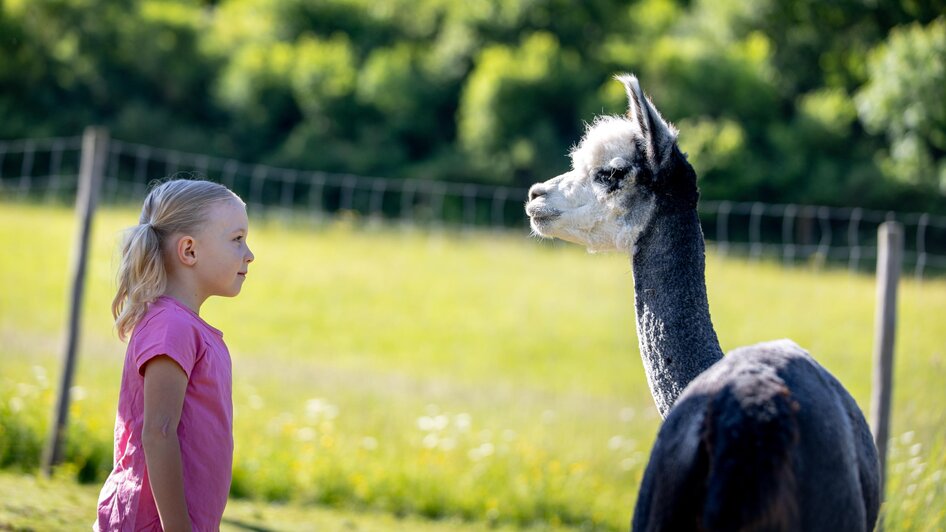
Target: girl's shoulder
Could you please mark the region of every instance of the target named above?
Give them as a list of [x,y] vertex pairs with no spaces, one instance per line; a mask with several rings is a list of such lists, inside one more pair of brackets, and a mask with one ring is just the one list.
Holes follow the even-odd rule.
[[169,333],[184,334],[197,334],[203,336],[203,333],[210,332],[222,337],[222,333],[208,324],[193,311],[171,297],[161,296],[149,305],[147,311],[133,331],[133,336],[158,331],[165,331]]
[[208,332],[199,316],[171,298],[162,296],[150,304],[145,314],[133,331],[128,345],[126,363],[133,362],[139,374],[144,375],[143,368],[147,362],[156,356],[167,355],[177,362],[189,378],[196,364],[221,341],[214,341],[212,334]]
[[194,321],[192,317],[178,309],[176,305],[172,304],[170,297],[162,296],[148,304],[148,308],[135,329],[143,329],[156,326],[193,327]]

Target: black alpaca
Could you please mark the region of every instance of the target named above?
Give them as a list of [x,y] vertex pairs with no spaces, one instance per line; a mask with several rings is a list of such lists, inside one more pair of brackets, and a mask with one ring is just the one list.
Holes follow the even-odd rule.
[[531,188],[526,208],[533,230],[541,236],[562,238],[598,250],[622,250],[630,253],[633,267],[636,317],[642,360],[658,410],[665,419],[652,450],[634,511],[633,530],[762,530],[851,531],[873,530],[880,504],[878,456],[868,426],[860,409],[845,388],[806,352],[788,339],[739,348],[723,356],[709,313],[704,274],[704,242],[696,210],[698,196],[696,174],[676,144],[676,130],[662,119],[633,76],[621,76],[629,97],[628,117],[599,117],[572,154],[573,170]]

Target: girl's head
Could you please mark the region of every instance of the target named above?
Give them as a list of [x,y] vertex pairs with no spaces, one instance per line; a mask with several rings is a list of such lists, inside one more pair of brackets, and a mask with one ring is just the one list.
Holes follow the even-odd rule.
[[208,181],[176,179],[162,183],[151,190],[144,202],[138,226],[129,229],[122,246],[118,277],[118,289],[112,304],[112,311],[119,337],[125,339],[147,310],[147,305],[166,292],[169,283],[184,283],[202,301],[211,295],[234,296],[239,293],[249,263],[254,258],[246,244],[248,225],[244,204],[238,196],[222,185]]

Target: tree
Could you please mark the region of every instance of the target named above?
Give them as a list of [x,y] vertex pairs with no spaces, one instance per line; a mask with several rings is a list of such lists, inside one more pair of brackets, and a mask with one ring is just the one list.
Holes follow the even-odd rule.
[[588,93],[591,84],[581,69],[580,57],[573,51],[562,49],[555,37],[549,33],[539,32],[527,36],[517,48],[493,44],[482,51],[463,91],[459,113],[459,141],[475,165],[488,170],[492,181],[524,185],[560,172],[567,168],[566,147],[580,135],[577,96]]
[[889,143],[880,155],[880,165],[885,174],[896,180],[924,187],[938,188],[941,193],[946,193],[946,18],[941,17],[925,26],[915,23],[892,31],[888,39],[873,50],[868,64],[869,80],[858,93],[856,99],[859,116],[871,132],[884,135]]

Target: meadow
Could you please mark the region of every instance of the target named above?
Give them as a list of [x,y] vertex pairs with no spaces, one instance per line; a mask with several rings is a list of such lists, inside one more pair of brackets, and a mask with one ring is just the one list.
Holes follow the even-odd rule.
[[[236,456],[231,496],[411,517],[502,526],[598,530],[626,530],[659,421],[639,360],[633,313],[633,284],[628,257],[615,254],[592,255],[574,246],[535,240],[525,233],[421,229],[376,225],[345,217],[321,222],[251,213],[250,245],[257,257],[239,298],[208,300],[200,313],[224,333],[233,358]],[[0,468],[17,471],[36,471],[59,376],[66,315],[67,275],[75,229],[71,208],[0,201]],[[711,247],[706,261],[711,313],[724,350],[785,336],[805,347],[846,385],[865,412],[869,409],[875,289],[873,277],[824,268],[784,268],[775,263],[720,256]],[[936,530],[946,528],[946,402],[942,379],[946,365],[946,279],[904,279],[900,287],[899,321],[885,519],[887,530]],[[102,481],[110,468],[112,432],[124,347],[114,333],[109,313],[121,229],[136,221],[134,209],[107,207],[95,219],[77,372],[73,386],[67,463],[57,473],[91,485]]]

